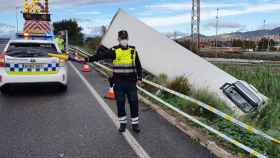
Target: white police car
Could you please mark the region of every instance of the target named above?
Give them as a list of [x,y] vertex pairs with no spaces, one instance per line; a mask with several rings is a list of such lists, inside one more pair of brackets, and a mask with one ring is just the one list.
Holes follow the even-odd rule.
[[18,37],[13,40],[10,40],[2,53],[0,51],[0,89],[2,92],[6,92],[7,88],[11,85],[32,84],[30,85],[39,84],[53,84],[58,86],[62,90],[67,90],[67,68],[65,54],[64,56],[52,38],[48,39],[43,36],[33,36],[26,34],[23,35]]

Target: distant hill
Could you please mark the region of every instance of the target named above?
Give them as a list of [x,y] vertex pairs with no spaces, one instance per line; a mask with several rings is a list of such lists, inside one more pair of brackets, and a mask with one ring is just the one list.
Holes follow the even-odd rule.
[[[237,32],[231,33],[220,35],[220,37],[225,38],[234,37],[249,38],[253,38],[262,37],[268,35],[280,35],[280,27],[275,28],[270,30],[258,30],[254,31],[242,32]],[[214,37],[213,35],[212,37]]]
[[[244,32],[236,32],[223,34],[219,35],[219,38],[255,38],[262,37],[268,35],[280,35],[280,27],[275,28],[270,30],[259,30]],[[211,39],[216,37],[215,35],[211,36],[208,36],[201,34],[200,35],[201,38]],[[186,36],[178,39],[179,40],[184,40],[185,38],[189,39],[192,37],[190,36]]]
[[278,27],[276,28],[271,30],[271,32],[278,34],[280,34],[280,27]]

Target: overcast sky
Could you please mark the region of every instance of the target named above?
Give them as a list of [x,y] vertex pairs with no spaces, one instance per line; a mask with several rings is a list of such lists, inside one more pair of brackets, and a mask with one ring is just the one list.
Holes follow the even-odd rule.
[[[191,0],[49,0],[53,20],[58,21],[64,19],[75,18],[83,28],[84,33],[89,34],[96,31],[96,27],[102,25],[108,25],[116,11],[120,8],[143,21],[157,30],[161,32],[172,32],[177,31],[190,34],[191,6]],[[264,28],[264,21],[266,18],[266,27],[269,28],[280,26],[280,0],[201,0],[201,34],[211,35],[215,34],[216,13],[216,9],[220,7],[220,20],[219,25],[220,29],[219,33],[223,33],[237,31],[244,31],[260,29]],[[7,32],[12,32],[15,30],[16,26],[15,8],[23,6],[23,0],[0,0],[0,33]],[[20,16],[20,29],[22,29],[23,20]]]

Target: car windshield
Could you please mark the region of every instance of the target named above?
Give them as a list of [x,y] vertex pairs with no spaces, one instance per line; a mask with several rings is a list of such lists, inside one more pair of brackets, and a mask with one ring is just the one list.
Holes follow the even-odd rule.
[[50,44],[32,43],[10,43],[10,44],[6,53],[8,56],[15,57],[48,57],[48,53],[58,53],[56,48],[54,44]]

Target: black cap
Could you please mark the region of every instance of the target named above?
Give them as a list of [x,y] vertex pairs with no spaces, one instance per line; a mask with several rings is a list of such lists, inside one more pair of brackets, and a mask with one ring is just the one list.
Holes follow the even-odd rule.
[[118,38],[121,39],[128,39],[128,32],[126,30],[122,30],[118,32]]

